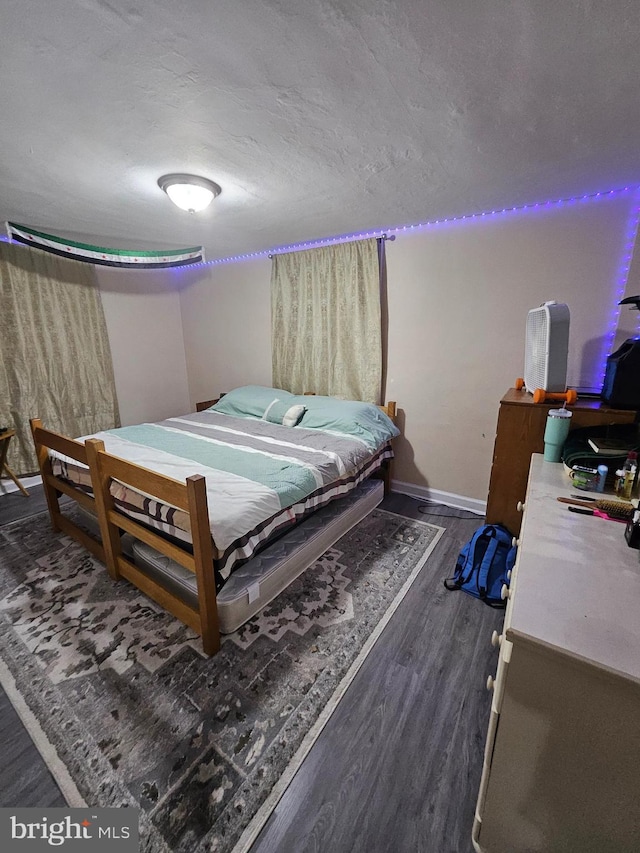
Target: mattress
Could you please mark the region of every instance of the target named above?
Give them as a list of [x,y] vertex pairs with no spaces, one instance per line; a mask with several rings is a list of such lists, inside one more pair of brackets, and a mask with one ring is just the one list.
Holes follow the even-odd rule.
[[[221,589],[233,571],[269,541],[322,507],[352,491],[393,454],[388,441],[377,448],[359,438],[329,430],[287,427],[257,418],[243,418],[208,410],[151,424],[144,424],[98,433],[93,436],[104,441],[106,451],[149,469],[182,481],[194,473],[205,476],[214,555],[217,588]],[[115,481],[111,489],[116,506],[131,517],[187,545],[191,543],[189,515]],[[88,467],[51,450],[53,473],[90,494],[91,482]]]
[[[368,480],[357,487],[348,495],[322,508],[283,535],[235,571],[217,596],[220,633],[231,633],[268,604],[333,544],[381,502],[384,495],[383,483],[379,480]],[[197,589],[195,575],[174,561],[156,551],[145,543],[134,540],[132,546],[134,560],[140,569],[167,588],[192,607],[197,607]]]

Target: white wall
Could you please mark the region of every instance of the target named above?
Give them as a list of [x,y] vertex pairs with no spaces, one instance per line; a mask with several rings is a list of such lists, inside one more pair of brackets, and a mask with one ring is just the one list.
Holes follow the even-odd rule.
[[122,425],[158,420],[190,410],[186,364],[178,287],[181,280],[175,271],[162,271],[122,270],[96,266],[97,277],[102,299],[113,361],[116,387]]
[[[481,500],[486,499],[499,399],[523,372],[525,323],[528,310],[550,299],[566,302],[572,310],[568,384],[589,385],[598,382],[604,358],[613,347],[624,257],[629,247],[629,220],[638,200],[628,194],[459,222],[402,234],[386,244],[389,324],[386,398],[398,401],[403,436],[396,444],[395,480]],[[180,295],[191,403],[244,383],[270,384],[270,260],[260,259],[190,271]]]

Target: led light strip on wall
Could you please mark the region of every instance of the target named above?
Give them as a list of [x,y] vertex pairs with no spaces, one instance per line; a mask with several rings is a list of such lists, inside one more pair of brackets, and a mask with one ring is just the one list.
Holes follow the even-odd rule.
[[[627,223],[622,254],[616,276],[615,300],[608,325],[602,343],[600,382],[604,379],[606,360],[612,349],[618,328],[621,308],[618,304],[625,294],[640,220],[640,184],[602,192],[597,192],[579,196],[504,208],[406,225],[394,226],[287,245],[261,251],[206,261],[198,257],[202,247],[196,247],[170,253],[145,253],[113,252],[116,257],[84,258],[95,263],[142,268],[172,266],[179,272],[186,269],[207,267],[269,257],[278,254],[298,251],[369,238],[387,238],[394,239],[396,235],[422,232],[455,224],[488,220],[520,213],[548,211],[608,199],[626,194],[636,194],[635,202]],[[67,254],[70,246],[74,246],[97,253],[108,253],[114,251],[68,242],[58,254]],[[32,242],[35,235],[45,238],[51,237],[23,227],[24,234],[19,236],[14,232],[12,236],[26,242]],[[637,320],[640,333],[640,310]],[[121,257],[137,253],[137,257]],[[0,240],[8,239],[0,235]]]
[[[571,198],[553,200],[430,221],[416,224],[390,227],[283,246],[273,249],[188,265],[183,268],[213,266],[253,259],[269,257],[276,254],[297,251],[368,238],[385,238],[392,235],[425,231],[457,223],[480,221],[526,212],[545,211],[608,199],[626,194],[631,195],[637,193],[636,201],[627,223],[622,255],[616,275],[616,296],[606,334],[603,338],[602,349],[599,360],[600,365],[599,376],[601,385],[604,378],[607,357],[611,353],[617,331],[621,308],[618,304],[625,294],[637,232],[640,222],[640,186],[636,185],[602,192],[598,192]],[[638,316],[638,329],[640,332],[640,310]]]
[[[603,344],[601,356],[601,369],[599,378],[602,385],[606,369],[607,356],[611,354],[618,327],[621,310],[619,303],[625,295],[634,248],[640,222],[640,199],[638,199],[628,220],[622,256],[616,277],[617,283],[615,303],[613,307],[608,332],[603,338]],[[636,323],[638,332],[640,330],[640,311],[638,311]]]
[[[217,259],[200,263],[188,264],[184,268],[213,266],[241,261],[268,257],[278,254],[297,251],[369,238],[384,238],[390,235],[423,231],[456,223],[484,220],[523,212],[547,210],[600,200],[624,194],[630,194],[640,190],[640,184],[602,192],[598,192],[570,198],[566,198],[452,217],[407,225],[392,226],[374,230],[342,235],[287,245],[256,252]],[[636,211],[634,219],[634,235],[638,225],[638,215],[640,211]]]

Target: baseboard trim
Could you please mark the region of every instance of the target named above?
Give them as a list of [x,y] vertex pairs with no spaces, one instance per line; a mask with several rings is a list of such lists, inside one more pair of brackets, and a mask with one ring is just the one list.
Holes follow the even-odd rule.
[[391,489],[393,491],[423,500],[439,503],[452,507],[466,510],[484,517],[486,513],[486,501],[483,501],[460,495],[417,485],[396,480],[392,480]]
[[[0,496],[19,491],[18,486],[14,484],[12,480],[9,477],[1,479],[0,484]],[[42,483],[42,479],[40,475],[34,475],[30,476],[20,476],[19,478],[21,483],[27,490],[31,487],[43,484]]]

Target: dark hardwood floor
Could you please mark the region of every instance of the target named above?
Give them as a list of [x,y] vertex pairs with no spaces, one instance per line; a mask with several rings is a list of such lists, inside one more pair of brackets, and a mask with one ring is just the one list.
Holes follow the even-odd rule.
[[[440,505],[426,504],[407,496],[393,494],[385,498],[382,508],[444,526],[446,530],[429,562],[436,571],[419,575],[355,678],[251,849],[255,853],[472,853],[471,830],[480,775],[491,696],[484,687],[487,675],[494,673],[498,655],[489,643],[492,630],[501,626],[504,615],[461,593],[446,593],[440,581],[452,571],[459,550],[483,520],[475,515]],[[57,787],[4,694],[0,690],[0,807],[65,805]],[[45,507],[40,488],[28,499],[16,493],[0,497],[0,525]],[[425,617],[426,601],[431,612]]]
[[22,518],[30,516],[46,510],[47,506],[42,486],[37,486],[29,489],[29,496],[27,497],[17,490],[6,494],[0,494],[0,526]]
[[64,807],[66,803],[53,778],[11,704],[5,693],[0,687],[0,807],[22,808],[27,807]]
[[[472,853],[471,834],[491,698],[485,688],[486,676],[494,671],[498,657],[490,645],[491,631],[502,624],[503,614],[461,593],[446,593],[440,580],[452,571],[460,548],[483,520],[447,507],[429,505],[430,514],[419,513],[420,502],[402,495],[390,495],[382,507],[448,528],[431,558],[441,566],[435,582],[423,574],[417,578],[252,847],[251,853],[387,853]],[[439,599],[428,620],[423,616],[426,597]]]
[[[65,805],[65,800],[5,692],[0,687],[0,807],[61,807]],[[18,491],[0,495],[0,526],[45,511],[47,507],[42,486],[30,487],[28,498]]]

